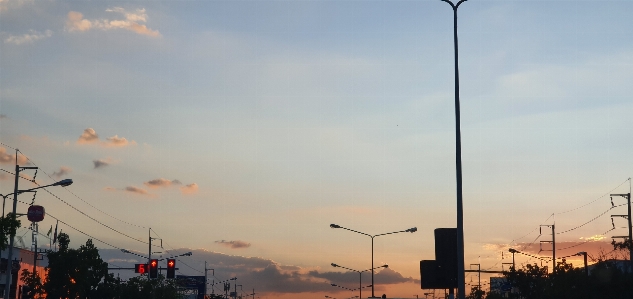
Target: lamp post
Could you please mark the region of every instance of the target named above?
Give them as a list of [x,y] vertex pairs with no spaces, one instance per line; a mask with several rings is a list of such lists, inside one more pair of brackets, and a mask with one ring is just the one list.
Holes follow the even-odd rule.
[[509,252],[512,253],[512,269],[514,272],[515,268],[515,253],[518,253],[518,251],[512,248],[511,249],[510,247]]
[[372,268],[371,272],[372,276],[372,284],[371,282],[372,290],[372,294],[371,298],[376,298],[374,295],[374,273],[373,269],[375,269],[374,266],[374,238],[378,236],[382,236],[387,235],[400,233],[405,232],[409,232],[413,233],[417,231],[417,227],[410,228],[405,230],[393,232],[374,235],[372,235],[358,231],[343,227],[336,224],[330,224],[331,229],[332,228],[339,228],[343,229],[363,235],[367,236],[371,238],[372,260]]
[[[359,298],[362,298],[362,274],[363,272],[372,271],[379,268],[387,268],[388,266],[389,265],[384,265],[365,270],[360,271],[349,268],[333,263],[330,264],[334,267],[338,267],[351,271],[359,273]],[[373,288],[373,283],[372,285],[372,290]]]
[[[25,190],[18,190],[18,186],[19,174],[21,170],[26,169],[37,169],[37,167],[21,167],[16,164],[14,191],[12,215],[12,221],[16,221],[17,195],[24,192],[29,192],[37,189],[44,188],[52,186],[60,186],[65,187],[70,185],[73,183],[72,179],[66,179],[47,185],[29,189]],[[10,292],[10,286],[12,266],[13,248],[15,233],[15,231],[11,231],[9,242],[9,248],[7,260],[7,267],[5,279],[5,286],[3,298],[9,298]]]
[[449,4],[450,4],[454,12],[454,57],[455,63],[455,101],[456,143],[456,170],[457,204],[457,261],[458,271],[457,275],[458,285],[458,295],[460,299],[465,299],[465,276],[464,253],[463,217],[462,186],[462,168],[461,153],[460,112],[459,89],[458,53],[457,17],[457,12],[459,5],[468,0],[460,0],[455,4],[448,0],[440,0]]

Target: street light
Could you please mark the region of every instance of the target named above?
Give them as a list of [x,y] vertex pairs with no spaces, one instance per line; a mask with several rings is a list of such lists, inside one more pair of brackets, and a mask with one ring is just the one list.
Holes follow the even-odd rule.
[[[359,273],[359,298],[362,298],[362,274],[363,272],[372,271],[379,268],[387,268],[388,266],[389,265],[384,265],[365,270],[360,271],[349,268],[333,263],[330,264],[334,267],[338,267],[351,271]],[[373,289],[373,285],[372,283],[372,287]]]
[[[332,228],[339,228],[343,229],[363,235],[370,237],[372,246],[371,245],[372,251],[372,269],[376,269],[374,267],[374,238],[378,236],[388,235],[393,234],[405,232],[409,232],[413,233],[417,231],[417,227],[410,228],[402,231],[398,231],[394,232],[372,235],[368,234],[358,231],[343,227],[336,224],[330,224],[331,229]],[[370,298],[376,298],[374,295],[374,272],[373,270],[371,271],[372,277],[372,297]]]
[[[33,188],[25,190],[18,190],[18,186],[19,174],[22,169],[37,169],[37,167],[21,167],[16,164],[14,191],[12,215],[12,221],[14,222],[16,219],[17,197],[20,193],[29,192],[37,189],[49,187],[54,186],[60,186],[65,187],[70,185],[73,183],[72,179],[65,179],[48,185],[40,186]],[[13,247],[14,243],[15,231],[11,232],[9,243],[10,241],[7,260],[7,267],[5,279],[5,285],[4,294],[3,298],[9,298],[10,290],[10,286],[12,267]]]
[[459,79],[458,62],[458,46],[457,23],[457,12],[459,5],[468,0],[460,0],[455,4],[448,0],[440,0],[449,4],[450,4],[454,12],[454,36],[455,76],[455,95],[456,149],[456,165],[457,209],[457,265],[458,295],[460,299],[465,299],[465,276],[464,253],[463,214],[462,180],[461,140],[460,123]]

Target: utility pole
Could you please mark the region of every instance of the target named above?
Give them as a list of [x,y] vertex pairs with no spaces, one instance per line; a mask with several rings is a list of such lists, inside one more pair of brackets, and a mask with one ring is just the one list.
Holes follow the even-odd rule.
[[478,266],[478,287],[481,291],[481,266],[478,262],[478,264],[470,264],[470,266],[474,266],[474,265]]
[[[207,290],[207,271],[210,270],[212,271],[212,276],[214,276],[214,269],[207,269],[207,261],[205,261],[205,278],[204,295],[206,296],[208,291]],[[214,290],[213,285],[212,283],[212,295],[214,294]]]
[[551,227],[552,233],[552,240],[550,241],[541,241],[541,245],[543,243],[552,243],[552,257],[553,267],[552,272],[553,274],[556,270],[556,256],[555,229],[555,225],[553,224],[551,225],[540,225],[540,226],[539,230],[541,234],[541,228],[544,226]]
[[[630,270],[633,271],[633,229],[631,215],[631,192],[624,194],[612,194],[609,196],[619,196],[623,197],[627,200],[627,204],[628,212],[626,217],[628,221],[628,238],[629,239],[625,240],[625,243],[629,249],[630,257]],[[631,185],[631,180],[629,177],[629,181]],[[613,215],[616,216],[624,216],[622,215]]]

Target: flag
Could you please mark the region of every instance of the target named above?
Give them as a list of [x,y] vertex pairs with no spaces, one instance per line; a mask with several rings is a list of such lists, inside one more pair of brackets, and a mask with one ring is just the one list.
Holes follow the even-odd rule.
[[47,237],[50,237],[50,235],[52,232],[52,224],[48,232],[47,233]]
[[53,239],[53,244],[56,244],[57,238],[57,233],[58,223],[57,221],[55,228]]

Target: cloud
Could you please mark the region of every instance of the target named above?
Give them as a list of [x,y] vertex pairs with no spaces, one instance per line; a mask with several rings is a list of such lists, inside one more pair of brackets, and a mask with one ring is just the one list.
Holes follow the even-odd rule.
[[182,183],[178,180],[170,180],[162,178],[151,180],[143,184],[151,188],[168,187],[172,185],[181,185]]
[[128,186],[123,189],[124,191],[138,194],[143,195],[147,195],[147,196],[151,195],[148,191],[144,190],[144,189],[133,186]]
[[[7,153],[5,148],[0,148],[0,163],[5,164],[15,164],[16,162],[16,155],[14,154],[9,154]],[[18,165],[29,164],[27,159],[26,157],[22,155],[18,155],[17,162]]]
[[63,166],[61,166],[59,171],[54,172],[52,175],[53,176],[57,178],[59,178],[68,174],[73,170],[69,167]]
[[107,157],[109,158],[101,159],[96,159],[92,161],[94,165],[94,169],[105,167],[110,165],[115,162],[112,160],[114,159]]
[[77,141],[77,144],[90,144],[97,143],[102,146],[109,147],[123,147],[127,145],[137,145],[136,141],[133,140],[129,142],[126,138],[115,135],[111,137],[107,137],[105,141],[99,142],[99,136],[93,128],[88,128],[84,130],[84,131]]
[[51,37],[53,33],[51,30],[47,30],[44,32],[40,32],[33,30],[29,30],[29,32],[22,35],[15,36],[11,35],[4,40],[5,43],[19,45],[28,43],[32,43],[38,40],[46,38]]
[[186,195],[193,194],[197,193],[198,189],[198,185],[196,183],[192,183],[182,187],[180,187],[181,193]]
[[[178,258],[177,265],[181,260],[194,269],[203,269],[206,261],[208,268],[213,268],[215,273],[222,273],[223,277],[238,277],[243,285],[257,285],[257,291],[264,293],[289,293],[346,292],[346,290],[334,288],[329,284],[333,283],[352,288],[357,288],[359,278],[357,272],[338,272],[322,271],[315,267],[308,268],[278,263],[270,259],[259,257],[251,257],[232,255],[200,249],[179,248],[170,251],[170,255],[175,255],[186,252],[192,252],[192,256]],[[390,269],[386,269],[375,274],[376,279],[381,285],[398,284],[408,282],[420,282],[412,278],[405,278],[397,271]],[[134,257],[115,249],[99,249],[100,256],[105,260],[121,260],[117,265],[123,267],[132,267],[135,262],[127,262],[121,261]],[[180,267],[184,275],[200,275],[188,267]],[[121,272],[122,279],[126,279],[135,274],[126,272]],[[367,276],[362,281],[369,281],[370,273],[362,273]],[[219,286],[215,284],[216,294]]]
[[76,31],[83,32],[93,29],[99,29],[105,31],[115,29],[124,29],[143,35],[154,37],[159,37],[160,33],[156,30],[149,29],[146,25],[140,24],[147,22],[147,15],[144,8],[142,9],[137,9],[133,12],[127,11],[120,7],[113,7],[115,8],[106,9],[106,12],[112,12],[124,15],[124,19],[113,20],[103,19],[99,19],[89,20],[84,18],[80,12],[70,11],[67,16],[66,29],[71,32]]
[[134,141],[128,141],[126,138],[122,137],[118,137],[118,135],[114,135],[114,136],[106,138],[106,140],[103,144],[107,146],[123,147],[129,144],[136,144],[136,142]]
[[78,144],[85,144],[98,142],[99,138],[96,132],[93,128],[88,128],[84,130],[84,131],[81,135],[77,141]]
[[236,249],[247,248],[251,246],[251,244],[243,241],[238,240],[234,241],[228,241],[222,240],[220,241],[215,241],[215,243],[228,247],[232,249]]

